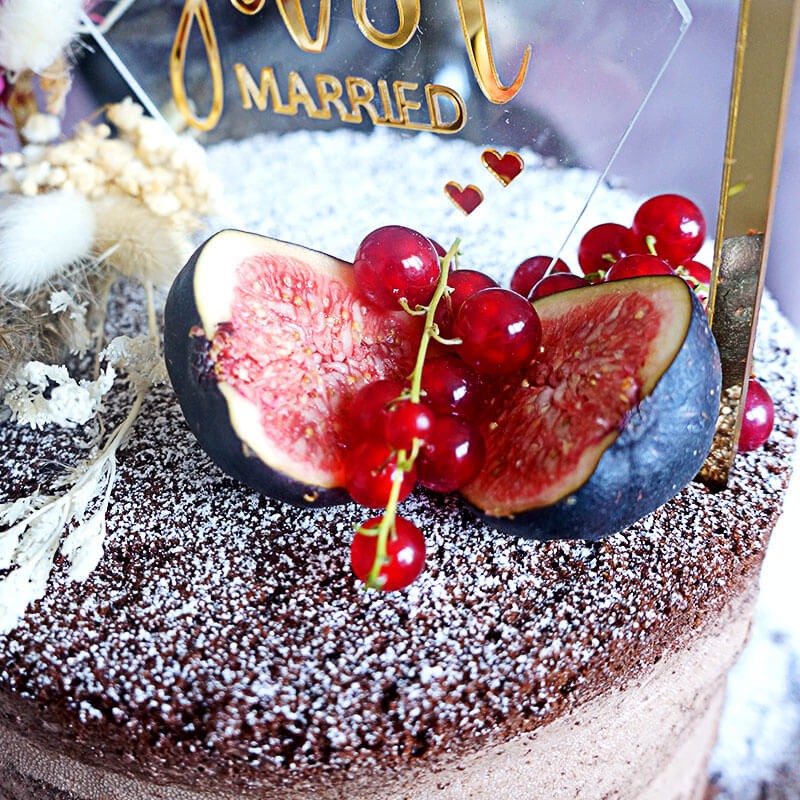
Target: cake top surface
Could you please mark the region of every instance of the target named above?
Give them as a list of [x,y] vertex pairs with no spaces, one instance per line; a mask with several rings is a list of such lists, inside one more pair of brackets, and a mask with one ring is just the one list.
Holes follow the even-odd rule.
[[[417,494],[403,504],[402,513],[425,530],[429,553],[426,571],[407,591],[387,595],[364,591],[350,572],[347,548],[364,510],[347,506],[310,511],[274,503],[227,479],[199,450],[167,385],[151,391],[127,445],[121,450],[107,515],[104,555],[98,567],[81,582],[70,580],[68,559],[59,556],[46,594],[8,635],[0,636],[0,710],[25,700],[52,727],[83,723],[79,733],[63,737],[68,748],[99,736],[130,760],[146,753],[170,758],[177,774],[187,764],[216,775],[235,765],[242,781],[271,766],[287,777],[375,762],[392,769],[424,755],[444,756],[458,745],[467,749],[543,723],[650,664],[711,617],[756,573],[788,479],[797,410],[793,333],[768,298],[762,316],[755,370],[778,407],[775,434],[762,450],[738,458],[728,488],[714,495],[698,483],[626,531],[593,545],[577,541],[541,543],[516,540],[479,524],[457,501]],[[378,174],[369,184],[362,218],[349,217],[346,231],[334,209],[313,207],[313,190],[297,163],[287,161],[293,147],[286,139],[269,142],[270,164],[249,170],[266,139],[215,147],[210,157],[226,180],[243,226],[346,256],[348,243],[387,219],[392,205]],[[52,428],[37,432],[4,422],[0,428],[0,458],[8,468],[0,502],[28,494],[82,457],[79,434]],[[538,212],[544,237],[548,214],[568,213],[571,185],[590,177],[541,168],[543,182],[562,187],[543,194]],[[605,219],[626,215],[636,202],[623,193],[602,190],[595,211]],[[269,182],[286,180],[290,169],[297,189],[297,208],[281,208],[269,200]],[[414,225],[413,213],[442,226],[429,234],[446,239],[455,223],[406,201],[400,223]],[[108,398],[109,422],[123,418],[133,399],[123,387]],[[502,262],[502,245],[495,240],[477,246],[482,265]],[[509,203],[509,225],[534,224],[528,206]],[[302,133],[312,163],[323,140]],[[420,136],[410,148],[431,146]]]

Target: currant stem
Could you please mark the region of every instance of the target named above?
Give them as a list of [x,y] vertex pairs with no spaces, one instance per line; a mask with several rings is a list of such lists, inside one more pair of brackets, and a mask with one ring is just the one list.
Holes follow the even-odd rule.
[[457,237],[441,261],[441,273],[435,290],[427,310],[425,325],[419,347],[417,358],[411,380],[410,398],[412,402],[419,402],[421,397],[421,391],[422,373],[427,352],[431,339],[436,337],[438,327],[434,321],[435,313],[441,299],[447,290],[447,283],[451,264],[457,253],[461,240]]
[[[419,453],[421,443],[418,439],[414,439],[411,451],[400,450],[397,454],[397,465],[392,478],[392,485],[385,509],[375,533],[377,537],[374,562],[365,582],[366,588],[381,589],[380,573],[382,568],[388,561],[387,544],[396,531],[397,507],[405,473],[411,470]],[[425,323],[414,368],[411,377],[411,385],[408,397],[411,402],[420,403],[422,391],[422,374],[428,349],[431,339],[438,339],[438,327],[434,321],[435,313],[441,299],[448,289],[447,282],[451,265],[458,251],[461,240],[457,238],[441,260],[441,273],[433,295],[425,313]],[[408,309],[406,303],[405,309],[408,313],[419,314],[419,311]]]

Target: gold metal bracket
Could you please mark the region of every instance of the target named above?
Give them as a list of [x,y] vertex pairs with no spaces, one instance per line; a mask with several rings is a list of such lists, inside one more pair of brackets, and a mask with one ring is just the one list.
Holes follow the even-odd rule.
[[709,318],[722,358],[722,380],[721,411],[711,452],[699,476],[711,488],[724,488],[733,464],[742,420],[744,391],[751,373],[753,348],[764,279],[783,140],[800,23],[800,0],[741,0],[725,154],[716,237],[716,246],[709,304]]

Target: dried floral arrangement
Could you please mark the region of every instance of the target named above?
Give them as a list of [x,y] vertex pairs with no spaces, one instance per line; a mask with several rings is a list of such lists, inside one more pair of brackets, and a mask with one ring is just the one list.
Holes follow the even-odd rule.
[[[70,82],[68,51],[78,26],[81,2],[33,3],[28,0],[0,1],[0,110],[13,120],[21,144],[19,150],[0,154],[0,424],[18,424],[41,428],[52,425],[89,430],[85,460],[68,468],[53,485],[0,506],[0,623],[17,618],[31,600],[43,593],[57,553],[70,559],[73,579],[85,578],[101,556],[106,511],[115,474],[117,450],[124,444],[150,387],[166,378],[156,328],[156,287],[168,285],[194,246],[193,238],[214,211],[218,188],[205,167],[204,151],[192,138],[180,137],[129,99],[106,107],[77,125],[71,137],[62,135],[60,117]],[[143,284],[149,302],[143,336],[105,339],[106,310],[111,289],[121,279]],[[103,398],[123,376],[134,398],[126,418],[108,433],[103,422]],[[45,99],[42,110],[35,106],[34,82]],[[79,379],[70,372],[76,361],[88,369]]]

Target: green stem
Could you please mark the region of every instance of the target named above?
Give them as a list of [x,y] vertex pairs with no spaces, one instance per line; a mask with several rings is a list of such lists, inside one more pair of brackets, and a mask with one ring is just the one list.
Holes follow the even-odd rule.
[[[391,536],[395,535],[395,526],[400,494],[405,474],[412,469],[420,450],[420,442],[415,439],[410,454],[403,450],[397,452],[397,466],[394,473],[389,498],[377,529],[358,529],[366,533],[377,535],[375,559],[365,582],[368,588],[379,589],[381,585],[379,580],[381,568],[388,562],[388,551],[387,546]],[[413,372],[411,376],[410,402],[420,403],[422,391],[422,374],[428,349],[431,339],[438,339],[437,328],[434,319],[438,305],[448,288],[447,282],[451,265],[458,251],[461,240],[457,238],[441,261],[441,272],[436,288],[425,313],[425,323]],[[421,313],[407,309],[409,313]],[[459,340],[452,340],[454,345]]]
[[412,402],[419,402],[421,397],[421,386],[423,369],[427,352],[431,339],[436,337],[437,326],[435,325],[434,318],[438,305],[448,288],[447,283],[451,264],[457,253],[461,240],[457,238],[442,259],[440,277],[427,310],[425,325],[420,343],[414,370],[411,377],[411,383],[410,398]]

